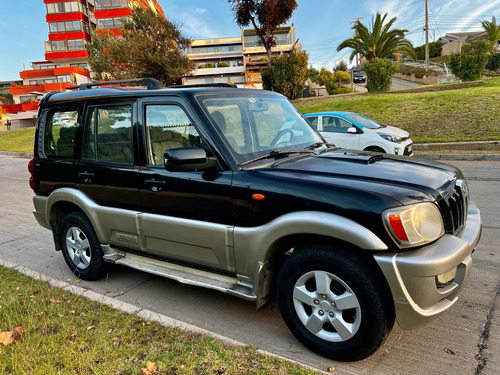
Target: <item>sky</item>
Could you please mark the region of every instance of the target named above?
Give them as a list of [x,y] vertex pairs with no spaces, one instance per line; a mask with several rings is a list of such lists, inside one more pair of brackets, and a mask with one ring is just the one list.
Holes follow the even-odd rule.
[[[369,23],[376,12],[389,13],[389,17],[397,17],[396,27],[408,29],[407,36],[417,47],[425,42],[423,29],[425,21],[425,0],[298,0],[299,5],[289,23],[295,23],[298,40],[308,53],[310,64],[317,68],[326,67],[330,70],[336,62],[343,58],[347,60],[350,54],[350,50],[336,51],[338,44],[353,34],[351,22],[357,17],[362,17],[361,22]],[[44,60],[44,43],[48,38],[48,32],[45,20],[45,6],[42,0],[0,0],[0,81],[19,79],[19,71],[23,70],[23,65],[29,70],[31,62]],[[242,30],[234,23],[234,18],[227,0],[158,0],[167,18],[180,26],[185,36],[194,39],[202,38],[239,36]],[[480,21],[495,16],[500,24],[500,0],[429,0],[430,41],[450,32],[469,31],[482,31]]]

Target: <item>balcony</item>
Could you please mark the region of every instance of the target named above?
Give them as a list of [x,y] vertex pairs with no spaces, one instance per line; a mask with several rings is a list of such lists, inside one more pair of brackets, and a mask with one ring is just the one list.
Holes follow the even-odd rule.
[[230,67],[214,68],[210,68],[198,69],[193,72],[193,76],[217,75],[237,74],[240,73],[240,74],[245,72],[245,66],[238,66],[236,67]]
[[72,74],[78,74],[90,78],[90,73],[86,70],[76,66],[71,67],[67,67],[48,69],[43,69],[29,70],[20,72],[20,77],[23,79],[31,79],[45,77],[50,77],[62,75]]
[[43,92],[58,91],[64,91],[68,87],[76,85],[71,82],[60,82],[58,83],[54,83],[39,85],[32,85],[22,86],[10,87],[9,91],[11,95],[18,95],[29,94],[33,92],[40,92],[45,93]]

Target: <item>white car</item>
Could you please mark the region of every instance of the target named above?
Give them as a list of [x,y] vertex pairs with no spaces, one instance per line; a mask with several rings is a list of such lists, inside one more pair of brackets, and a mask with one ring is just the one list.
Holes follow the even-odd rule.
[[363,115],[352,112],[323,112],[317,113],[304,114],[307,120],[328,142],[342,148],[379,152],[391,154],[411,156],[413,153],[413,143],[408,132],[398,128],[379,124],[373,120]]

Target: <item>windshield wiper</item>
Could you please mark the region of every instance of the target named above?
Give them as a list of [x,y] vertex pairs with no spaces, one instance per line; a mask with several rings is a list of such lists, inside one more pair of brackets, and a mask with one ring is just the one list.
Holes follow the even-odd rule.
[[319,147],[323,145],[325,145],[325,143],[323,142],[317,142],[313,144],[304,148],[304,150],[314,150],[314,149]]
[[298,154],[303,153],[310,153],[315,154],[313,150],[296,150],[288,151],[274,150],[269,153],[265,155],[249,160],[240,164],[239,165],[239,166],[243,166],[257,161],[275,157],[283,155],[298,153]]

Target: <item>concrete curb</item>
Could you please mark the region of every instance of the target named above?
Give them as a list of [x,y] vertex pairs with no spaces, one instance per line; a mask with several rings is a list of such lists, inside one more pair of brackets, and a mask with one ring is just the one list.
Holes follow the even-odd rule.
[[438,160],[459,161],[500,161],[500,154],[419,154],[414,152],[414,157],[417,158],[429,160]]
[[[84,288],[61,281],[19,265],[0,259],[0,265],[6,268],[13,269],[27,276],[39,281],[47,282],[53,287],[60,288],[73,294],[81,296],[90,300],[105,304],[110,307],[129,314],[133,314],[145,320],[153,321],[158,323],[165,327],[176,328],[188,333],[211,337],[225,344],[223,345],[240,348],[246,348],[248,344],[235,340],[181,321],[150,310],[144,309],[134,305],[124,302],[115,299]],[[276,359],[282,360],[293,365],[317,372],[319,374],[328,374],[328,372],[321,370],[275,353],[260,349],[255,351],[262,355]]]
[[500,140],[491,140],[489,141],[471,141],[449,142],[427,143],[415,143],[413,147],[413,151],[425,151],[436,150],[438,151],[443,149],[450,150],[495,150],[493,151],[500,150]]
[[33,154],[31,153],[14,152],[6,151],[0,151],[0,155],[4,155],[17,157],[28,158],[33,158]]

